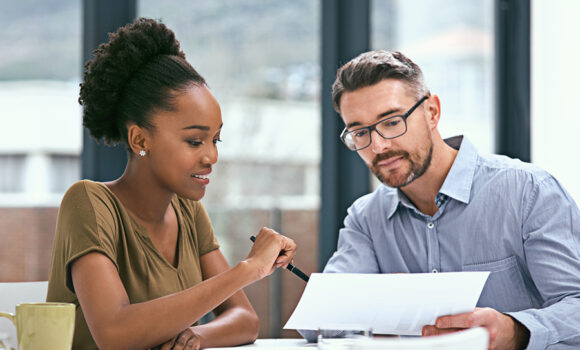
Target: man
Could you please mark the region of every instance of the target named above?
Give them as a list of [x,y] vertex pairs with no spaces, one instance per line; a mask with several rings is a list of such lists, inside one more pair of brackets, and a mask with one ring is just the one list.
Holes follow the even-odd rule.
[[340,137],[346,146],[358,154],[382,183],[373,193],[361,197],[349,208],[344,227],[340,232],[337,250],[323,272],[378,273],[412,273],[466,271],[491,271],[474,313],[438,317],[434,326],[424,326],[422,335],[437,335],[477,326],[485,327],[490,333],[490,349],[580,349],[580,213],[573,199],[551,175],[535,166],[502,156],[478,154],[474,146],[462,135],[443,140],[437,129],[441,114],[440,99],[426,88],[420,68],[400,52],[375,51],[361,54],[340,68],[333,86],[334,106],[347,125]]

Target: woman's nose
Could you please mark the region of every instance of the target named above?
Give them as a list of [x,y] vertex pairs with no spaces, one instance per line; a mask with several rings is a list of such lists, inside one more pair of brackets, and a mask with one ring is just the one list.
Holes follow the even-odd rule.
[[203,157],[203,162],[207,164],[213,164],[217,163],[218,157],[218,151],[216,145],[213,143],[211,143]]

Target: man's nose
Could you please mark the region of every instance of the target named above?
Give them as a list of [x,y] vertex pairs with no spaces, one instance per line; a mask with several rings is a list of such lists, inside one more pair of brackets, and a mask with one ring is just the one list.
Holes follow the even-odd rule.
[[391,148],[392,144],[391,139],[386,139],[381,136],[377,131],[378,130],[372,130],[370,133],[371,140],[371,144],[370,146],[373,152],[377,154],[384,153],[385,149]]

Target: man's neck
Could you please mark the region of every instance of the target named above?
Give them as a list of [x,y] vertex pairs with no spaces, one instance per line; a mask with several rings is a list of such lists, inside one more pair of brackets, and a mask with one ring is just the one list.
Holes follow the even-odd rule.
[[435,200],[457,155],[458,151],[448,145],[439,137],[434,140],[431,164],[428,169],[424,174],[407,185],[400,188],[401,190],[417,208],[421,212],[432,217],[438,210]]

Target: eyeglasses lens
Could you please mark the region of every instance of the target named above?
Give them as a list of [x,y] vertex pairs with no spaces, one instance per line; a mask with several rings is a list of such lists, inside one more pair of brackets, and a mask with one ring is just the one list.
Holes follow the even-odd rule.
[[[391,139],[399,136],[405,133],[406,129],[406,125],[403,117],[399,116],[388,118],[378,124],[373,128],[384,138]],[[358,150],[367,147],[371,142],[371,135],[370,128],[363,128],[358,130],[354,130],[345,134],[344,139],[345,143],[350,150]]]

